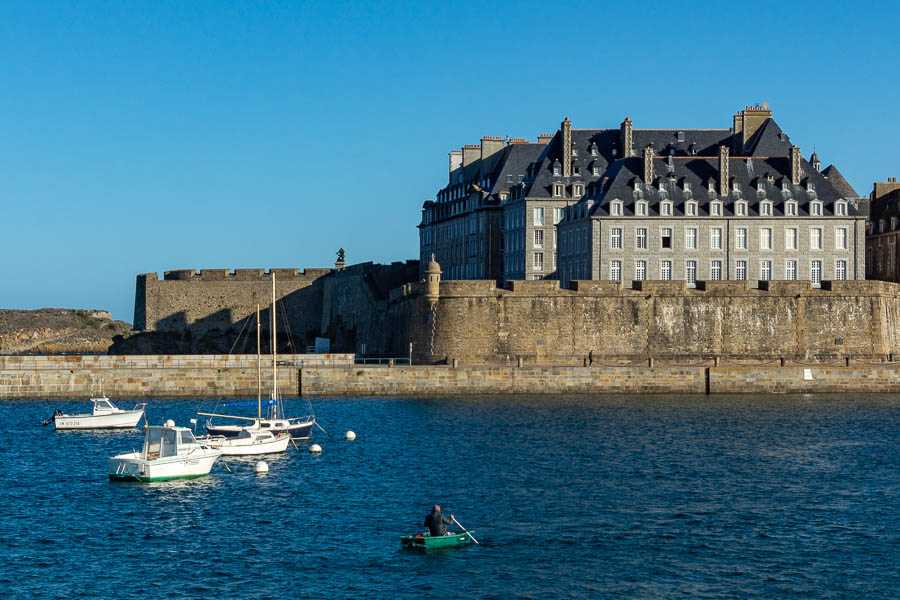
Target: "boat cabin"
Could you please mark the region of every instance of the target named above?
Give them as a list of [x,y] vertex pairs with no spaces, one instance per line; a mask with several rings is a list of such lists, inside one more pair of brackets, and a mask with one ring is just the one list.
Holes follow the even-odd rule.
[[103,397],[99,398],[92,398],[91,400],[93,404],[93,415],[112,413],[117,412],[121,412],[108,398]]
[[142,457],[147,460],[155,460],[161,458],[172,457],[189,452],[192,445],[195,449],[199,444],[190,429],[179,427],[149,427],[146,432],[142,453]]

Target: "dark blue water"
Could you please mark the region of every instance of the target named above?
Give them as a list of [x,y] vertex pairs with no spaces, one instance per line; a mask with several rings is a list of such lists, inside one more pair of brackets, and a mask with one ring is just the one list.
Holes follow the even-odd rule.
[[[108,456],[141,447],[142,433],[57,433],[38,424],[58,407],[68,411],[86,409],[86,402],[0,402],[0,550],[0,597],[71,598],[671,598],[896,598],[900,592],[900,404],[894,397],[676,397],[618,396],[419,400],[339,399],[314,402],[321,423],[339,438],[316,437],[325,449],[320,457],[294,452],[269,460],[271,473],[255,477],[250,460],[231,459],[232,475],[218,464],[210,477],[195,481],[148,484],[109,483],[104,465]],[[456,516],[483,544],[425,555],[400,549],[399,536],[416,532],[431,505],[437,501]],[[147,407],[151,423],[172,417],[182,424],[211,401],[156,400]],[[355,443],[340,439],[347,428],[358,432]]]

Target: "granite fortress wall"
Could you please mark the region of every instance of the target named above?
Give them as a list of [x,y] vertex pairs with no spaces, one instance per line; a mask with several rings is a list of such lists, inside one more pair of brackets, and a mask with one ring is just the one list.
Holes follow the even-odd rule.
[[900,354],[900,288],[894,284],[870,281],[824,281],[821,290],[803,281],[770,281],[751,286],[747,281],[699,282],[697,289],[688,289],[682,281],[644,281],[625,286],[618,282],[574,281],[569,289],[561,289],[558,281],[511,281],[504,289],[486,281],[442,281],[438,302],[429,303],[424,283],[410,284],[397,291],[389,308],[395,328],[402,328],[406,337],[391,349],[401,355],[412,341],[416,360],[432,363],[455,359],[464,364],[513,364],[521,357],[529,364],[578,364],[592,349],[597,362],[654,358],[687,361],[705,358],[828,361],[849,357],[864,360],[883,360],[891,353]]
[[[234,270],[216,269],[167,271],[162,279],[155,273],[137,275],[134,330],[188,338],[189,351],[196,353],[229,352],[247,317],[255,313],[257,304],[261,304],[263,336],[268,341],[272,290],[270,273],[275,272],[276,296],[279,301],[279,346],[282,351],[301,351],[318,336],[330,337],[336,345],[355,351],[358,337],[375,340],[388,326],[383,322],[389,290],[418,278],[418,261],[408,261],[382,265],[369,262],[338,269],[319,268],[300,271],[292,269],[240,269]],[[284,348],[289,339],[293,339],[296,348]],[[385,344],[371,343],[374,353]]]

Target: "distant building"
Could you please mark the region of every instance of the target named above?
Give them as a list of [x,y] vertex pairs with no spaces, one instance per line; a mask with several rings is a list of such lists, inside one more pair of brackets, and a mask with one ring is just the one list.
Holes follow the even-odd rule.
[[575,129],[566,117],[555,134],[538,136],[538,144],[504,144],[500,138],[483,138],[479,146],[467,146],[450,154],[450,182],[422,209],[420,266],[427,263],[432,252],[445,269],[445,279],[535,280],[540,279],[685,280],[692,286],[699,280],[811,280],[815,286],[825,279],[865,279],[865,224],[869,208],[833,165],[823,170],[815,152],[807,162],[774,120],[766,104],[747,108],[734,115],[731,129],[635,129],[627,116],[617,129]]
[[894,177],[885,182],[876,182],[870,195],[871,213],[867,233],[866,258],[867,278],[895,282],[900,281],[900,260],[898,260],[898,237],[900,237],[900,185]]

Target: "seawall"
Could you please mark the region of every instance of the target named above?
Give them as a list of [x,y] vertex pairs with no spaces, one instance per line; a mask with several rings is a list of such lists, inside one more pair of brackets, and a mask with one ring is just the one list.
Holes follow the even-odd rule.
[[[352,354],[298,355],[278,357],[278,388],[284,396],[394,396],[417,397],[452,395],[531,394],[676,393],[699,394],[757,393],[900,393],[900,363],[841,366],[663,366],[573,367],[553,366],[509,367],[473,366],[428,366],[396,367],[354,365]],[[255,355],[149,355],[141,356],[0,356],[0,399],[86,398],[103,392],[114,398],[255,396],[257,389],[257,369]],[[271,356],[263,356],[262,383],[264,393],[272,389]]]
[[[0,399],[29,398],[87,398],[102,392],[112,398],[256,396],[257,390],[257,360],[255,355],[161,355],[115,356],[99,355],[95,356],[0,356]],[[297,395],[299,369],[305,365],[353,365],[353,355],[341,354],[316,355],[295,354],[278,356],[278,389],[285,396]],[[267,395],[272,388],[271,355],[262,355],[262,392]]]
[[768,366],[704,367],[620,367],[606,368],[545,366],[541,367],[449,367],[445,366],[373,367],[350,366],[331,368],[306,367],[300,370],[299,386],[304,396],[430,396],[453,395],[523,394],[684,393],[709,394],[744,393],[877,393],[900,392],[900,362],[883,365],[790,367]]

